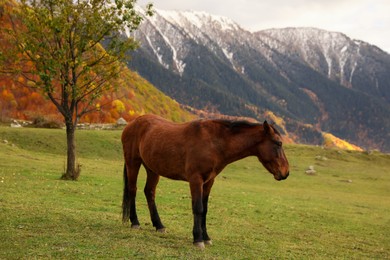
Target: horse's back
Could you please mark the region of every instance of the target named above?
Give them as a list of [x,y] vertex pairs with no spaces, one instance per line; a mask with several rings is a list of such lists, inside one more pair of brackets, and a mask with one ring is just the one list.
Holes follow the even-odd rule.
[[122,141],[124,152],[132,152],[134,155],[136,149],[139,152],[144,147],[151,148],[150,146],[158,144],[170,143],[174,143],[180,140],[181,133],[184,126],[183,124],[178,124],[170,122],[158,116],[154,115],[144,115],[137,118],[128,123],[122,133]]
[[160,117],[153,115],[144,115],[136,118],[129,122],[122,132],[122,142],[127,139],[130,138],[134,138],[135,135],[138,135],[143,133],[149,129],[151,125],[156,124],[156,122],[167,122],[166,120]]
[[149,132],[160,129],[162,131],[167,128],[168,128],[172,125],[175,125],[175,123],[170,122],[158,116],[154,115],[145,115],[138,117],[128,123],[128,124],[123,131],[122,136],[122,143],[123,143],[129,140],[135,140],[145,135]]

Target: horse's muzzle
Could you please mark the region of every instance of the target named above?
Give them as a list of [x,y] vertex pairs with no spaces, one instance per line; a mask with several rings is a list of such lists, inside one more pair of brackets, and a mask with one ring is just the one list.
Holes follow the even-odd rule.
[[285,173],[287,174],[281,174],[283,173],[279,172],[278,173],[274,175],[274,178],[279,181],[284,180],[289,176],[289,172]]

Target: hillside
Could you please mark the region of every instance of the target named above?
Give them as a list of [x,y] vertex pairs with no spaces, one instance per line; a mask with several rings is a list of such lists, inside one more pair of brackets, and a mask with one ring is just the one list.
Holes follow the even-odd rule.
[[154,16],[146,19],[138,31],[131,35],[142,42],[141,47],[132,54],[133,58],[128,65],[165,93],[182,103],[200,109],[229,115],[251,117],[261,121],[271,112],[284,120],[286,129],[296,141],[303,143],[320,144],[324,141],[322,133],[327,132],[367,149],[379,149],[390,152],[390,117],[390,96],[390,55],[376,47],[362,41],[354,40],[343,34],[310,28],[293,28],[268,30],[252,33],[242,27],[230,19],[201,12],[157,11]]
[[[111,83],[116,90],[107,93],[98,100],[97,107],[97,111],[88,114],[81,118],[81,122],[94,123],[115,123],[120,117],[129,120],[139,115],[150,113],[156,114],[177,122],[187,121],[195,117],[191,113],[181,108],[180,104],[168,97],[136,73],[126,68],[118,78]],[[62,120],[54,105],[40,93],[20,84],[9,77],[0,75],[0,119],[12,118],[32,120],[38,117],[43,117],[54,120]]]

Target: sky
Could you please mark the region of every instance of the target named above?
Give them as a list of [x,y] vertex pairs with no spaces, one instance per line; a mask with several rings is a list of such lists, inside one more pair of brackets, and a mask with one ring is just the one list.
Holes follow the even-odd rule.
[[364,41],[377,46],[388,53],[390,53],[390,0],[137,0],[138,5],[144,6],[148,3],[153,3],[155,9],[166,10],[189,11],[204,11],[210,14],[224,16],[230,18],[246,29],[252,31],[274,28],[297,27],[313,27],[330,31],[340,32],[345,34],[350,38]]

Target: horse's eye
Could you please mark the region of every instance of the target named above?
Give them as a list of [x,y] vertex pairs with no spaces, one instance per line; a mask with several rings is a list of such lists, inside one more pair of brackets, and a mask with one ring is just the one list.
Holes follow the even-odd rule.
[[281,147],[282,146],[282,142],[281,141],[277,141],[275,140],[274,142],[277,146]]

